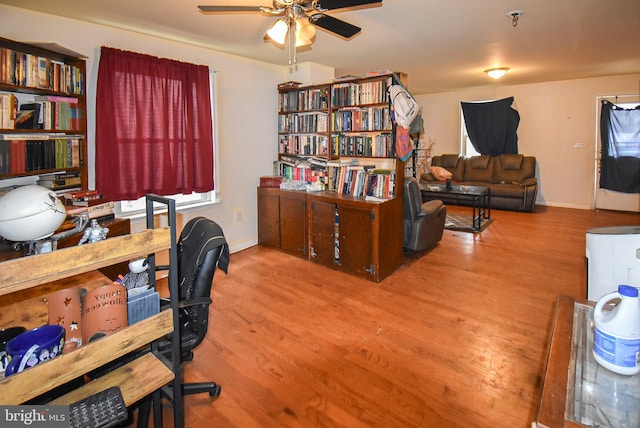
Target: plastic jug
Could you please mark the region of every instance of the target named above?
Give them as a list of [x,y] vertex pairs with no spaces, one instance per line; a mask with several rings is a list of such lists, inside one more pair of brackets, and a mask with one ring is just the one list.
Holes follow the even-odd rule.
[[[625,375],[633,375],[640,372],[640,301],[638,289],[629,285],[619,285],[617,292],[607,294],[598,301],[594,309],[594,321],[595,325],[593,354],[597,362],[604,367],[614,372]],[[605,310],[603,306],[615,299],[620,299],[620,303],[610,310]]]

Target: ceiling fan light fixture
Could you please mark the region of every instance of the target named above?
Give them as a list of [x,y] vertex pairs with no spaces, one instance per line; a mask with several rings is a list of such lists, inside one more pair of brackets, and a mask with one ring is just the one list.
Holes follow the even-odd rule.
[[282,19],[278,19],[268,31],[267,29],[267,34],[271,40],[280,45],[284,45],[286,38],[287,33],[289,29],[289,26],[284,18]]
[[505,75],[509,69],[510,68],[505,67],[501,67],[499,68],[493,68],[485,70],[484,71],[488,76],[494,79],[499,79]]
[[301,18],[296,21],[296,39],[295,46],[298,47],[307,46],[311,45],[316,34],[316,30],[314,26],[310,23],[308,19]]

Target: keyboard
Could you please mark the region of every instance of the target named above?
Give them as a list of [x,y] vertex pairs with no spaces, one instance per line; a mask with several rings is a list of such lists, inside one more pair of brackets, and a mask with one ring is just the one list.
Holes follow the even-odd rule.
[[120,388],[115,386],[85,398],[70,405],[70,428],[106,428],[115,426],[127,420],[128,416],[127,409]]

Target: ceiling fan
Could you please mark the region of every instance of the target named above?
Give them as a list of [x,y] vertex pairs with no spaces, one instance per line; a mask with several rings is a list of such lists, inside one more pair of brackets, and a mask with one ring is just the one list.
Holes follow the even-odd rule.
[[267,32],[265,39],[269,39],[280,45],[284,45],[288,35],[289,55],[289,64],[296,63],[296,47],[312,45],[315,34],[315,26],[319,27],[343,38],[349,39],[360,32],[361,28],[326,14],[324,12],[359,6],[380,6],[383,0],[273,0],[273,7],[266,6],[200,5],[198,7],[202,13],[258,12],[266,16],[275,16],[280,17]]

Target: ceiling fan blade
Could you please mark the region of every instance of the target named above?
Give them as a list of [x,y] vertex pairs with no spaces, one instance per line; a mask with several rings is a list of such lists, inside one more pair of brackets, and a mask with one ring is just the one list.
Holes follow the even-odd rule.
[[212,13],[221,12],[262,12],[262,6],[217,6],[199,5],[198,7],[201,12],[208,12]]
[[331,16],[320,13],[317,13],[309,16],[310,23],[346,38],[350,38],[357,34],[361,31],[361,28],[338,19]]
[[332,10],[336,9],[352,7],[364,5],[373,5],[377,3],[382,3],[382,0],[319,0],[316,5],[316,9],[321,10]]

